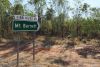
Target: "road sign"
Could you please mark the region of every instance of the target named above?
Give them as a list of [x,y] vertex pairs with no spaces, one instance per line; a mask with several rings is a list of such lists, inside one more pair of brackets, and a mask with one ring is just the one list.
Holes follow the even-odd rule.
[[[32,18],[31,16],[14,15],[14,21],[12,22],[12,29],[13,29],[13,31],[38,31],[40,26],[38,22],[38,16],[33,16]],[[19,67],[19,41],[17,45],[17,67]],[[35,45],[33,41],[33,62],[35,58],[34,52],[35,50],[34,50],[34,46]],[[19,38],[19,34],[18,34],[18,41],[21,39]],[[33,40],[35,36],[35,32],[34,32]],[[19,33],[19,32],[18,32]],[[17,38],[17,37],[16,37]],[[17,39],[16,40],[17,40]]]
[[28,16],[14,15],[14,20],[12,24],[12,29],[15,31],[38,31],[40,26],[39,27],[38,18],[37,16],[33,17]]

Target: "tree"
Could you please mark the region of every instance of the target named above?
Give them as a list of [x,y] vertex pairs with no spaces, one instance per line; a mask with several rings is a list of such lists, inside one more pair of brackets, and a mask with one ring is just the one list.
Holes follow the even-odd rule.
[[[44,6],[46,5],[46,1],[44,0],[30,0],[27,2],[35,7],[31,8],[34,9],[35,12],[34,12],[37,16],[38,14],[38,20],[40,24],[41,25],[42,25],[43,13]],[[39,31],[38,33],[40,33]]]
[[53,16],[54,12],[52,8],[47,8],[46,17],[47,20],[51,20]]
[[76,9],[75,7],[74,12],[74,16],[73,17],[74,21],[72,22],[75,22],[75,27],[76,25],[75,30],[76,28],[76,34],[75,32],[74,36],[79,36],[80,34],[80,30],[81,32],[80,27],[81,27],[80,24],[82,15],[81,11],[81,7],[82,3],[81,5],[82,0],[74,0],[75,4]]
[[42,16],[44,5],[45,7],[46,1],[44,0],[30,0],[29,3],[29,4],[34,5],[35,8],[32,8],[36,11],[34,12],[37,13],[39,17]]
[[15,4],[14,7],[14,14],[17,15],[24,15],[24,10],[22,4]]
[[87,3],[85,3],[83,4],[81,9],[84,14],[85,12],[85,17],[88,17],[88,13],[89,9],[88,10],[89,6]]
[[6,15],[6,11],[9,10],[10,6],[10,4],[9,0],[0,0],[0,34],[1,36],[0,37],[4,37],[5,35],[5,31],[7,34],[7,28],[8,22],[4,19],[7,19]]
[[92,25],[91,23],[92,27],[92,36],[96,37],[96,36],[100,37],[99,34],[100,36],[100,22],[99,24],[100,20],[99,21],[100,17],[100,8],[91,8],[91,15]]

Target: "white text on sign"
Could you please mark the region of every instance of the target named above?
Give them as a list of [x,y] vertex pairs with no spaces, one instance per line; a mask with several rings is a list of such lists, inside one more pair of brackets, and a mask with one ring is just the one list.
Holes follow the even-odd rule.
[[34,17],[28,16],[16,15],[14,15],[14,20],[18,20],[27,21],[38,21],[38,16],[32,16]]

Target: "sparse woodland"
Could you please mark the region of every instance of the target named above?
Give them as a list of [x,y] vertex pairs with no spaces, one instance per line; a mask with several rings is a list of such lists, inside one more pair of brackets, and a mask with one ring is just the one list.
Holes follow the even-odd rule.
[[[22,2],[25,2],[22,0],[14,0],[14,2],[12,5],[9,0],[0,0],[0,38],[9,38],[11,39],[16,35],[15,32],[12,31],[11,24],[13,20],[13,15],[20,15],[33,16],[34,14],[38,14],[40,26],[40,30],[35,34],[40,35],[59,36],[61,37],[70,36],[75,37],[79,36],[83,38],[85,37],[90,38],[100,38],[100,8],[92,7],[87,3],[83,3],[82,0],[73,0],[74,2],[74,7],[71,6],[69,2],[69,0],[51,0],[49,3],[45,0],[27,0],[27,3],[23,5]],[[21,37],[23,38],[27,38],[31,35],[28,33],[33,33],[31,32],[20,32]],[[29,8],[33,10],[31,10],[27,9]],[[31,6],[33,7],[28,7]]]
[[[0,67],[16,67],[16,63],[17,55],[16,53],[18,49],[18,43],[19,45],[19,62],[20,67],[36,67],[38,66],[33,66],[33,55],[32,55],[34,52],[35,58],[34,62],[35,60],[36,65],[41,65],[37,67],[100,67],[100,8],[98,7],[92,7],[90,4],[86,3],[82,0],[73,0],[73,5],[71,5],[70,0],[12,0],[14,2],[11,2],[11,0],[1,0],[0,1]],[[35,32],[35,37],[33,36],[34,32],[15,32],[12,30],[12,26],[13,18],[14,15],[20,15],[31,16],[38,15],[38,19],[40,26],[40,27],[39,31]],[[15,40],[18,36],[20,37],[20,41],[19,42]],[[33,49],[34,46],[34,51]],[[34,39],[34,43],[33,41]]]

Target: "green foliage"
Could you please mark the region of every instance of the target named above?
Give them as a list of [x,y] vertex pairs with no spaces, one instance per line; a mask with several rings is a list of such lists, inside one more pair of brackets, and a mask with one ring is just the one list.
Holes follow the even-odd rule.
[[[86,3],[82,4],[81,2],[83,1],[79,0],[74,0],[75,4],[75,8],[72,9],[68,4],[69,3],[68,0],[50,0],[52,1],[50,5],[48,5],[46,0],[27,0],[28,2],[28,6],[33,5],[34,6],[30,8],[35,11],[28,10],[27,7],[27,6],[23,6],[22,2],[24,1],[20,0],[14,0],[14,4],[13,5],[8,1],[10,0],[0,0],[0,37],[8,38],[12,36],[13,37],[15,33],[12,31],[11,27],[11,23],[13,19],[13,15],[15,14],[20,15],[25,15],[32,16],[36,13],[38,14],[40,26],[40,30],[39,30],[38,34],[52,35],[59,36],[66,36],[70,35],[74,37],[76,36],[87,37],[98,37],[100,34],[100,19],[99,21],[100,15],[100,9],[96,8],[92,8]],[[23,38],[27,36],[28,37],[26,32],[24,32],[20,34]],[[74,13],[72,17],[71,19],[68,14],[70,14],[68,13],[72,12]],[[90,15],[88,18],[88,13],[90,13]],[[83,17],[83,14],[85,14],[85,17]]]
[[9,0],[0,0],[0,37],[4,37],[5,36],[5,32],[4,34],[5,30],[7,33],[7,27],[8,23],[7,22],[6,11],[10,8],[10,4]]
[[24,10],[22,5],[20,4],[16,4],[14,7],[14,14],[17,15],[24,15],[23,12],[24,14]]
[[50,10],[48,7],[46,14],[46,18],[47,20],[51,20],[53,16],[54,11],[53,11],[52,7]]

